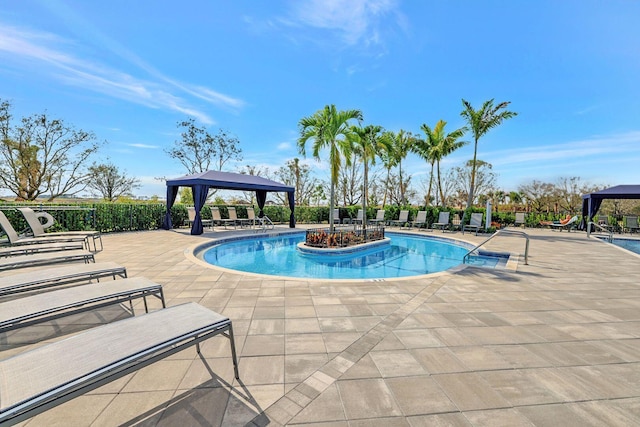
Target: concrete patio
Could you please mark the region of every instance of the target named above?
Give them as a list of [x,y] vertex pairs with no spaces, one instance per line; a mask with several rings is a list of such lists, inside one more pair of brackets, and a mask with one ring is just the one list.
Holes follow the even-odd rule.
[[[130,276],[144,276],[163,285],[168,306],[194,301],[232,318],[240,361],[240,381],[234,380],[228,340],[218,336],[204,343],[201,358],[193,347],[59,406],[20,425],[30,426],[114,426],[118,425],[203,426],[281,425],[320,426],[640,426],[640,257],[580,233],[525,229],[531,238],[529,266],[520,259],[515,270],[497,270],[469,267],[413,279],[366,281],[299,280],[228,272],[206,266],[189,256],[189,249],[212,238],[245,232],[221,229],[193,237],[185,230],[106,234],[103,238],[105,250],[97,254],[96,261],[114,261],[126,266]],[[1,359],[61,336],[129,315],[117,306],[0,335]],[[525,240],[515,237],[499,237],[495,247],[522,255]],[[487,237],[453,232],[443,235],[476,243]]]

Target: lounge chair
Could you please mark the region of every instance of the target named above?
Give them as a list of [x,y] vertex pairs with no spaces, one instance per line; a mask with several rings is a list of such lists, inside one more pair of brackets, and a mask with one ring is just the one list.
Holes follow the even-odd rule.
[[44,253],[71,250],[81,250],[85,248],[84,242],[62,242],[60,243],[56,243],[32,245],[26,245],[6,247],[0,248],[0,258],[12,256],[33,254],[38,253]]
[[526,213],[524,212],[516,212],[515,215],[515,222],[514,224],[517,228],[518,226],[522,227],[525,227],[526,225]]
[[[195,221],[196,213],[195,207],[187,207],[188,217],[188,224],[190,227],[192,226],[194,221]],[[201,222],[202,220],[203,227],[213,227],[213,220],[211,219],[205,219],[201,217]]]
[[0,258],[0,271],[38,266],[50,265],[51,264],[78,261],[83,261],[86,263],[95,262],[94,253],[83,250],[71,250],[73,251],[68,251],[41,253]]
[[[246,225],[252,227],[255,221],[255,212],[254,212],[252,207],[247,207],[247,218],[243,218],[237,217],[236,222],[242,227]],[[250,210],[251,212],[251,218],[249,215]]]
[[567,214],[565,218],[561,220],[547,221],[543,220],[538,223],[541,225],[546,226],[550,226],[554,224],[564,224],[571,220],[571,218],[572,218],[570,214]]
[[7,218],[4,213],[0,210],[0,227],[3,230],[7,237],[7,243],[12,246],[17,246],[26,245],[71,242],[83,242],[86,248],[89,249],[89,243],[87,236],[51,236],[29,237],[20,237]]
[[417,214],[416,218],[411,222],[411,227],[415,227],[419,228],[426,225],[427,221],[426,217],[427,213],[426,211],[418,211]]
[[333,211],[333,223],[336,224],[340,224],[341,222],[339,208],[335,208]]
[[352,223],[355,224],[362,224],[364,219],[364,213],[363,209],[359,209],[357,213],[357,214],[356,218],[352,220]]
[[638,217],[636,216],[626,216],[624,217],[623,218],[623,232],[627,232],[631,233],[636,232],[640,229],[640,227],[638,223]]
[[194,303],[187,303],[118,321],[87,330],[67,338],[47,344],[0,361],[0,424],[17,424],[45,411],[194,345],[200,354],[200,342],[219,334],[229,338],[235,377],[239,378],[232,324],[230,319]]
[[235,207],[228,207],[227,209],[229,218],[227,219],[223,219],[221,220],[226,230],[228,224],[233,224],[234,228],[237,228],[238,221],[237,214]]
[[457,230],[455,229],[461,230],[462,225],[461,222],[462,222],[460,218],[459,214],[455,214],[452,220],[450,228],[452,231]]
[[407,210],[401,210],[399,214],[399,218],[397,220],[393,220],[389,221],[389,225],[392,226],[397,226],[401,227],[408,223],[409,221],[408,216],[409,218],[409,211]]
[[23,215],[33,233],[34,237],[85,237],[87,244],[87,249],[90,249],[89,242],[93,242],[93,250],[98,252],[97,245],[97,241],[99,241],[101,246],[100,251],[104,250],[100,231],[91,230],[87,231],[71,231],[53,232],[47,233],[45,229],[34,211],[29,208],[17,208]]
[[552,228],[561,231],[566,228],[569,233],[572,227],[570,226],[575,223],[577,221],[578,217],[577,215],[572,217],[568,220],[563,220],[557,223],[553,223],[549,224]]
[[[166,307],[161,285],[153,282],[143,277],[137,277],[105,283],[90,284],[41,293],[0,303],[0,333],[26,326],[108,306],[131,301],[138,298],[143,298],[145,311],[148,312],[147,296],[154,296],[161,300],[163,308]],[[131,305],[131,312],[133,315],[133,309]]]
[[369,220],[369,224],[370,223],[374,225],[384,224],[385,222],[385,210],[383,209],[378,209],[376,214],[376,218],[374,219]]
[[471,216],[469,224],[467,224],[463,225],[462,229],[462,233],[463,235],[466,229],[470,229],[475,230],[475,235],[477,236],[478,231],[482,228],[482,225],[483,213],[472,213]]
[[441,211],[443,212],[439,212],[438,221],[432,224],[432,228],[435,229],[439,226],[442,230],[443,233],[445,229],[446,228],[450,228],[449,220],[450,216],[450,212],[446,211]]
[[35,271],[19,273],[4,277],[0,277],[0,297],[20,293],[47,288],[55,287],[88,280],[98,280],[105,277],[111,277],[115,280],[117,276],[127,278],[126,268],[113,262],[102,262],[50,268]]
[[212,221],[213,225],[221,225],[223,224],[223,220],[221,217],[221,215],[218,207],[211,207]]

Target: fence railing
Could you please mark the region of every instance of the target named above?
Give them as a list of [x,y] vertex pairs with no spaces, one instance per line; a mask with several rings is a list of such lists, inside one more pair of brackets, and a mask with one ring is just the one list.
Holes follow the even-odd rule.
[[335,229],[331,231],[327,228],[322,228],[308,229],[306,232],[305,245],[312,247],[324,248],[339,247],[347,247],[365,243],[384,239],[384,226],[380,225],[376,226],[370,226],[363,230],[360,228],[347,230],[341,229]]

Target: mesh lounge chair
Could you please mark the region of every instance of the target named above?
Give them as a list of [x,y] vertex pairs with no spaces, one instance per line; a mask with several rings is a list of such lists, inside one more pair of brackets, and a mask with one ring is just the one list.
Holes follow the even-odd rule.
[[96,280],[107,277],[111,277],[115,280],[117,275],[126,279],[127,275],[126,268],[113,262],[105,262],[101,263],[91,263],[82,265],[78,265],[40,269],[36,271],[19,273],[4,277],[0,277],[0,297],[13,294],[28,292],[41,289],[55,287],[78,282]]
[[12,246],[52,243],[75,242],[83,242],[88,250],[88,240],[86,236],[53,236],[31,237],[20,237],[7,218],[4,213],[0,210],[0,226],[6,235],[8,244]]
[[569,233],[572,227],[574,227],[573,224],[577,221],[578,217],[577,215],[572,217],[569,220],[565,221],[561,221],[557,223],[552,223],[548,225],[550,225],[552,229],[556,229],[560,231],[564,229],[566,229]]
[[51,264],[78,261],[83,261],[86,263],[95,262],[94,254],[84,250],[75,250],[71,251],[67,251],[33,254],[0,258],[0,271],[13,269],[47,265]]
[[427,212],[425,211],[418,211],[417,214],[416,218],[411,222],[411,227],[415,227],[420,228],[426,225],[426,218]]
[[526,213],[524,212],[516,212],[515,215],[515,221],[514,225],[516,226],[525,227],[526,223]]
[[361,224],[363,223],[364,213],[363,209],[359,209],[357,213],[357,214],[356,218],[352,220],[352,223],[355,224]]
[[407,210],[401,210],[399,214],[399,218],[397,220],[393,220],[389,221],[389,225],[392,226],[397,226],[401,227],[408,223],[409,221],[408,217],[409,215],[409,211]]
[[227,224],[233,224],[234,228],[237,228],[238,221],[237,214],[235,207],[227,207],[229,219],[223,219],[221,220],[225,228],[227,228]]
[[630,233],[637,232],[640,228],[639,224],[638,223],[638,217],[636,216],[627,216],[623,217],[623,223],[624,225],[623,230],[624,232],[628,231]]
[[87,244],[87,249],[90,249],[89,242],[93,241],[93,250],[97,252],[97,241],[99,241],[101,246],[100,251],[103,249],[101,234],[99,231],[71,231],[53,232],[47,233],[45,229],[34,211],[29,208],[17,208],[23,215],[33,233],[34,237],[84,237]]
[[[187,207],[188,217],[188,222],[189,226],[192,226],[194,221],[195,221],[196,212],[195,207]],[[213,227],[213,220],[211,219],[205,219],[201,217],[201,222],[202,220],[203,227]]]
[[47,344],[0,361],[0,376],[2,383],[0,390],[0,425],[11,425],[16,424],[162,359],[194,345],[200,354],[200,342],[219,334],[229,338],[235,377],[239,378],[232,324],[230,319],[194,303],[186,303],[93,328],[64,339]]
[[453,218],[451,223],[451,227],[450,227],[452,231],[457,229],[460,230],[461,228],[461,220],[459,215],[457,214],[455,214]]
[[[0,333],[38,323],[88,311],[133,300],[137,298],[143,298],[145,311],[148,312],[147,296],[153,296],[161,300],[163,308],[166,307],[161,285],[142,277],[123,279],[110,283],[102,283],[77,286],[15,299],[0,304]],[[130,312],[134,314],[133,305]]]
[[212,221],[213,225],[221,225],[223,224],[223,220],[221,217],[221,215],[218,207],[211,207]]
[[0,248],[0,258],[12,256],[33,254],[38,253],[44,253],[71,250],[81,250],[85,248],[84,242],[62,242],[60,243],[56,243],[32,245],[26,245],[6,247]]
[[369,220],[369,223],[376,225],[378,225],[385,222],[385,210],[383,209],[378,209],[376,214],[376,218],[374,219]]
[[[251,226],[254,224],[255,218],[255,213],[253,212],[253,208],[247,207],[247,217],[245,218],[241,218],[237,217],[237,222],[240,227],[247,226]],[[249,211],[251,210],[253,218],[249,218]]]
[[444,233],[445,228],[450,228],[449,220],[450,216],[450,212],[446,211],[443,211],[439,213],[438,221],[433,223],[432,226],[433,229],[440,227]]
[[481,229],[482,225],[483,213],[471,213],[470,223],[468,224],[463,225],[462,230],[463,235],[466,229],[470,229],[475,230],[475,235],[477,236],[478,231]]

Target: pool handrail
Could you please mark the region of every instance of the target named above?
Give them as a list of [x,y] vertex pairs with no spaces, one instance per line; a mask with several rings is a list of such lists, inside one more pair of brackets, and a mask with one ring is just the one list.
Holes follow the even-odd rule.
[[589,221],[587,225],[587,237],[590,238],[591,232],[591,225],[592,225],[604,231],[608,235],[607,240],[607,241],[611,243],[613,239],[613,232],[610,230],[595,222],[591,221]]
[[525,245],[524,262],[525,265],[528,265],[529,235],[522,231],[510,230],[506,229],[502,229],[497,231],[490,236],[482,242],[466,253],[463,258],[463,264],[466,263],[471,254],[478,250],[482,246],[498,235],[503,234],[520,235],[525,237],[526,241]]

